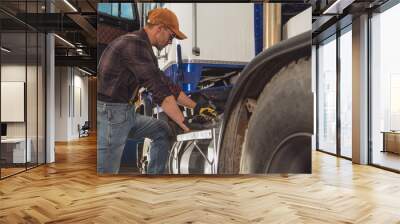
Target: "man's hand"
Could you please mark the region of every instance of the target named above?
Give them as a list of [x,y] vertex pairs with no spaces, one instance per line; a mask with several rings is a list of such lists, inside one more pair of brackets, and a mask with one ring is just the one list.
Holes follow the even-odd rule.
[[185,133],[190,131],[190,130],[185,123],[186,122],[182,122],[184,123],[178,124],[179,126]]
[[170,118],[181,128],[186,132],[190,131],[188,127],[184,124],[184,117],[178,106],[174,97],[172,95],[165,98],[162,103],[161,106],[166,114]]

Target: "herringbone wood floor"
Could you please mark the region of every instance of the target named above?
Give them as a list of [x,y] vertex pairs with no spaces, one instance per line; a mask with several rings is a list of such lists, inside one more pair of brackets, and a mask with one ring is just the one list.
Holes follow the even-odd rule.
[[313,175],[290,175],[286,177],[277,175],[262,177],[164,177],[160,178],[119,176],[98,177],[96,173],[96,147],[94,138],[86,138],[80,141],[65,144],[57,144],[56,151],[57,163],[40,167],[7,179],[0,181],[0,223],[172,223],[374,223],[400,223],[400,175],[368,166],[351,165],[351,162],[318,152],[313,152]]

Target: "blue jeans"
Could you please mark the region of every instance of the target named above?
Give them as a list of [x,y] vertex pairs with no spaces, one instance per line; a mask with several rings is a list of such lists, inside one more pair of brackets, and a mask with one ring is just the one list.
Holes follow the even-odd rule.
[[150,151],[150,159],[148,169],[148,174],[160,174],[164,173],[166,163],[171,145],[171,130],[166,121],[161,120],[135,113],[133,106],[129,104],[115,103],[110,103],[99,101],[97,103],[97,172],[115,174],[119,172],[120,162],[129,131],[133,134],[132,138],[139,139],[146,137],[152,140]]

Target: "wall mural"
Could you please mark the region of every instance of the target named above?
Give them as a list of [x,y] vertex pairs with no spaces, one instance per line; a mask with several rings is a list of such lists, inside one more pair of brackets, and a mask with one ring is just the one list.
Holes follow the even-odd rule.
[[[98,3],[98,74],[97,131],[98,153],[97,170],[99,174],[250,174],[287,173],[311,173],[311,139],[313,132],[313,95],[311,89],[311,6],[300,4],[295,8],[288,8],[280,4],[270,4],[250,3],[246,4],[186,3]],[[263,11],[280,10],[281,16],[272,17]],[[266,21],[276,26],[275,30],[267,30]],[[277,37],[275,42],[267,41],[269,35]]]

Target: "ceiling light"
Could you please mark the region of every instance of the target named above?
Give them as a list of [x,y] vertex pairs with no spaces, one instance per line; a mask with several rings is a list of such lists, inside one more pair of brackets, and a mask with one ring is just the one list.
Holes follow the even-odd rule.
[[60,36],[56,34],[53,35],[62,41],[66,44],[73,48],[75,48],[75,45],[74,45],[70,42]]
[[3,51],[7,53],[10,53],[12,51],[6,48],[2,47],[1,46],[1,51]]
[[74,12],[78,12],[78,10],[67,0],[63,0]]
[[88,72],[89,71],[86,71],[78,67],[78,71],[79,70],[84,73],[90,76],[94,75],[93,74]]

